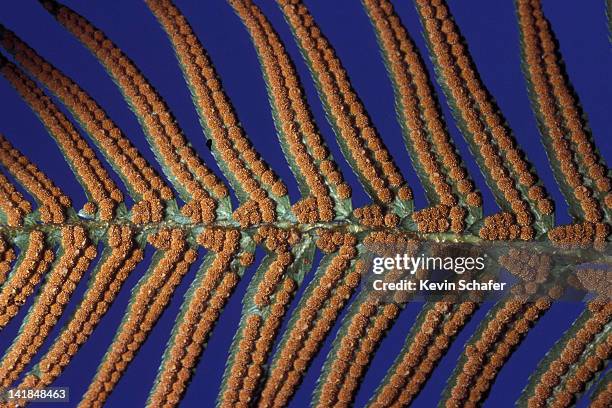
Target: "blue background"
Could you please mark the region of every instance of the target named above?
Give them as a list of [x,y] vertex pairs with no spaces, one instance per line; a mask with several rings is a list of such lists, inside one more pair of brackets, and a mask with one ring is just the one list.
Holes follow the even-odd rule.
[[[568,223],[567,209],[552,177],[528,101],[520,64],[518,33],[512,1],[473,0],[468,2],[450,1],[450,6],[466,39],[483,80],[496,99],[520,143],[556,202],[558,223]],[[286,181],[294,202],[299,194],[278,145],[258,61],[246,30],[226,1],[177,1],[208,51],[247,132],[261,154]],[[307,2],[320,27],[337,51],[376,126],[414,190],[418,209],[427,205],[409,160],[395,116],[393,94],[370,24],[358,0],[314,1]],[[99,27],[130,56],[166,100],[191,142],[212,168],[217,169],[206,147],[190,97],[166,36],[143,2],[134,0],[74,2],[65,2]],[[612,126],[610,111],[612,59],[603,1],[557,1],[546,1],[543,7],[556,33],[571,80],[588,115],[596,141],[605,158],[612,158],[609,130]],[[151,162],[155,162],[136,120],[113,83],[93,57],[34,0],[2,1],[0,21],[90,92]],[[77,209],[85,202],[84,195],[50,136],[5,80],[0,80],[1,131],[70,195]],[[512,407],[537,363],[582,310],[580,304],[557,304],[541,319],[501,371],[485,407]],[[178,289],[173,300],[108,401],[110,407],[143,407],[183,296],[194,275],[192,270]],[[220,319],[182,404],[186,407],[210,407],[214,405],[231,339],[239,321],[242,295],[253,272],[249,270]],[[143,273],[146,259],[128,280],[112,308],[56,384],[70,387],[72,406],[80,399],[113,337],[129,298],[131,288]],[[267,0],[258,2],[284,41],[297,66],[316,120],[353,188],[355,208],[368,201],[340,155],[305,66],[275,2]],[[405,310],[378,352],[357,396],[356,406],[363,406],[392,363],[421,305],[413,303]],[[457,338],[413,406],[429,407],[435,404],[467,340],[488,307],[483,307]],[[486,214],[498,211],[452,120],[446,105],[442,104],[449,128],[485,198]],[[291,406],[307,407],[334,332],[315,360]],[[414,6],[409,0],[394,3],[397,11],[429,64]],[[14,337],[29,305],[0,334],[0,350],[6,349]],[[87,275],[79,286],[68,310],[45,344],[44,351],[68,318],[86,288]]]

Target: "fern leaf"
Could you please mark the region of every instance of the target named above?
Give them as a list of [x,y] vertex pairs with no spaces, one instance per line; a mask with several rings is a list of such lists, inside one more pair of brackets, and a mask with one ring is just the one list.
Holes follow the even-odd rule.
[[207,340],[225,304],[243,273],[246,265],[235,264],[235,254],[241,248],[247,248],[252,245],[240,244],[240,233],[236,230],[205,231],[199,239],[202,245],[211,250],[202,264],[186,296],[172,332],[171,339],[165,351],[161,366],[154,386],[149,397],[148,405],[155,407],[162,406],[175,406],[181,399]]
[[34,289],[38,284],[51,265],[55,256],[53,251],[48,248],[45,235],[42,231],[34,230],[26,237],[20,240],[20,254],[14,266],[12,271],[0,288],[0,327],[4,328],[17,313],[28,297],[34,293]]
[[[206,52],[186,20],[171,2],[151,0],[147,3],[169,36],[186,80],[191,90],[192,98],[205,133],[212,142],[212,151],[226,176],[230,181],[241,202],[245,203],[249,200],[258,204],[263,222],[271,222],[274,218],[274,206],[281,219],[287,218],[289,204],[286,187],[255,150],[245,133],[228,98],[223,89],[219,78]],[[248,222],[240,220],[245,226]]]
[[328,120],[332,126],[343,153],[369,194],[376,202],[388,207],[401,218],[412,211],[412,191],[407,185],[377,133],[361,102],[352,87],[346,72],[332,47],[324,36],[306,7],[301,1],[296,3],[283,0],[278,2],[308,65],[320,96],[326,110]]
[[31,360],[57,322],[83,275],[89,267],[96,255],[96,249],[91,243],[83,227],[66,226],[62,228],[61,233],[60,253],[56,262],[49,273],[37,299],[29,310],[24,323],[12,345],[5,353],[0,361],[0,384],[4,387],[10,387]]
[[134,290],[124,318],[90,386],[78,406],[102,405],[108,397],[130,362],[134,357],[171,299],[174,291],[179,284],[191,265],[196,259],[197,255],[196,251],[188,246],[183,233],[180,229],[166,230],[161,231],[154,235],[149,236],[150,243],[160,250],[155,254],[147,272],[141,279]]
[[[432,87],[429,82],[426,69],[416,48],[395,12],[390,2],[374,0],[362,2],[375,30],[380,48],[395,94],[396,108],[406,147],[432,206],[440,206],[437,211],[428,209],[413,215],[420,232],[444,232],[449,230],[459,233],[476,221],[482,218],[482,200],[473,183],[449,135],[444,122]],[[449,222],[443,223],[439,221],[445,211],[450,213]]]
[[59,188],[42,172],[20,152],[12,146],[8,140],[2,135],[0,135],[0,162],[19,182],[34,198],[38,204],[38,213],[40,220],[44,223],[53,222],[51,223],[59,224],[65,221],[67,210],[71,208],[71,199]]
[[227,188],[203,162],[189,145],[165,102],[129,58],[107,37],[84,18],[65,6],[53,1],[43,1],[47,10],[93,53],[118,85],[128,103],[140,122],[155,153],[166,175],[188,204],[182,208],[182,213],[194,222],[210,222],[216,218],[215,209],[226,213],[229,207],[229,200]]
[[[480,76],[445,0],[415,0],[436,75],[460,129],[502,211],[484,218],[482,199],[448,131],[422,57],[389,0],[361,0],[376,36],[393,90],[397,117],[408,153],[427,194],[429,207],[414,212],[412,192],[374,127],[337,54],[302,0],[276,0],[304,59],[342,153],[373,201],[353,210],[349,184],[316,125],[297,71],[276,29],[253,0],[228,0],[248,33],[258,56],[279,143],[302,196],[292,204],[284,180],[267,164],[245,132],[209,55],[187,19],[171,0],[144,1],[166,33],[188,87],[207,143],[224,178],[217,175],[195,151],[164,100],[131,59],[98,28],[74,11],[54,0],[40,0],[47,11],[92,53],[113,80],[136,117],[164,175],[158,174],[131,140],[88,93],[5,27],[0,25],[0,71],[51,134],[88,198],[87,204],[76,213],[68,196],[0,134],[0,288],[0,330],[8,325],[35,290],[39,290],[13,342],[0,359],[0,388],[46,388],[56,381],[90,337],[143,257],[147,241],[153,248],[152,261],[136,285],[115,336],[79,406],[103,406],[168,305],[200,251],[206,251],[178,312],[146,404],[149,408],[179,406],[225,305],[259,249],[266,252],[249,283],[216,404],[220,407],[281,407],[289,405],[329,333],[347,308],[315,388],[311,404],[318,407],[352,406],[376,352],[414,294],[401,292],[386,297],[369,289],[370,257],[402,253],[440,256],[437,244],[465,244],[482,251],[492,247],[484,275],[503,267],[515,280],[509,295],[490,309],[466,345],[439,403],[443,406],[477,406],[483,403],[501,369],[535,323],[571,285],[570,292],[597,297],[539,364],[517,404],[567,407],[593,388],[592,406],[607,406],[610,399],[609,375],[597,384],[610,359],[611,304],[609,299],[610,171],[594,143],[586,118],[567,78],[552,30],[538,0],[516,0],[525,75],[533,108],[556,179],[568,201],[574,224],[555,226],[552,201]],[[484,296],[474,294],[464,303],[451,296],[427,300],[395,360],[369,401],[371,407],[404,407],[414,402],[455,338],[483,302]],[[75,301],[75,312],[39,359],[35,359],[91,265],[92,271],[83,298]],[[135,203],[128,210],[121,191],[108,173],[115,171]],[[400,277],[399,267],[384,276],[384,282]],[[420,268],[411,279],[435,278]],[[290,317],[288,311],[296,293],[302,293]],[[308,272],[313,274],[306,289],[298,292]],[[8,401],[7,406],[25,406],[27,400]],[[76,121],[90,140],[81,136],[69,116]],[[230,192],[238,198],[238,208],[232,208]],[[316,249],[325,253],[314,266]],[[68,108],[65,115],[55,101]]]
[[350,214],[350,187],[344,182],[344,178],[327,147],[314,122],[301,85],[292,62],[278,36],[259,8],[250,1],[236,1],[231,4],[248,29],[258,54],[267,86],[274,121],[281,144],[289,165],[298,182],[304,199],[293,206],[299,222],[305,223],[343,218]]
[[369,402],[371,407],[385,407],[394,404],[398,406],[408,406],[414,399],[425,384],[435,367],[450,345],[454,337],[467,323],[479,305],[475,302],[468,302],[457,304],[446,302],[429,302],[423,308],[411,330],[401,351],[376,392]]
[[[516,142],[504,118],[479,77],[468,50],[445,2],[434,2],[426,0],[417,0],[417,7],[437,75],[457,122],[499,205],[510,216],[496,215],[488,217],[480,231],[480,236],[485,239],[531,239],[535,234],[548,231],[552,225],[552,203],[532,167]],[[519,230],[514,227],[509,231],[511,225],[517,225]]]
[[576,96],[566,77],[562,60],[556,45],[556,39],[544,15],[539,1],[517,1],[517,11],[521,35],[521,41],[525,75],[528,80],[533,109],[536,114],[545,145],[558,182],[567,200],[571,213],[577,221],[599,222],[604,218],[609,221],[612,196],[609,192],[612,187],[611,174],[594,144],[589,129]]
[[596,372],[602,369],[610,354],[610,319],[612,318],[609,300],[596,301],[590,303],[583,313],[550,351],[540,363],[521,396],[520,402],[534,405],[542,402],[559,400],[559,406],[569,406],[574,399]]
[[62,330],[49,349],[36,365],[23,379],[18,388],[35,388],[49,386],[61,373],[78,351],[81,346],[86,342],[115,299],[123,284],[130,274],[143,259],[145,251],[136,244],[133,230],[127,226],[112,225],[107,232],[105,242],[107,246],[102,253],[90,280],[88,288],[83,298],[77,307],[77,311]]
[[56,141],[68,163],[81,184],[90,200],[83,208],[80,213],[85,217],[93,217],[97,212],[101,220],[107,221],[113,218],[118,205],[123,201],[123,195],[100,162],[97,158],[94,151],[80,135],[68,119],[45,93],[15,65],[0,55],[0,63],[2,74],[19,93],[37,115]]
[[107,114],[82,88],[39,55],[12,32],[0,26],[1,43],[26,70],[58,97],[88,134],[113,168],[119,175],[136,203],[132,210],[134,222],[160,222],[163,214],[163,205],[162,200],[171,200],[174,194],[136,148]]

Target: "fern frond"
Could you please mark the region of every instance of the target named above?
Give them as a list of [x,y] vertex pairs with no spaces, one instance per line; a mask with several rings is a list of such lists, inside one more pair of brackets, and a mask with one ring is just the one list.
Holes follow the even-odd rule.
[[76,354],[81,346],[86,342],[115,299],[123,284],[129,275],[144,258],[144,250],[137,245],[134,235],[134,231],[128,226],[111,225],[106,233],[105,248],[92,275],[89,286],[74,315],[66,325],[45,354],[36,365],[23,379],[18,388],[36,388],[49,386],[62,372]]
[[40,119],[49,132],[54,138],[69,165],[83,187],[89,200],[80,212],[85,217],[94,217],[97,213],[101,220],[108,221],[114,217],[118,204],[123,202],[123,195],[97,157],[94,151],[80,135],[68,119],[38,85],[26,76],[24,72],[0,55],[0,72],[18,92]]
[[[361,380],[374,355],[386,333],[396,320],[401,310],[400,302],[394,298],[391,303],[380,299],[373,293],[363,289],[351,304],[333,344],[318,381],[313,400],[313,405],[320,407],[335,406],[333,404],[350,405],[354,398]],[[364,240],[364,245],[374,251],[381,246],[397,248],[399,252],[412,253],[416,252],[414,240],[410,236],[400,233],[393,234],[380,231],[371,233]]]
[[457,304],[446,302],[428,302],[417,318],[403,347],[393,365],[384,378],[381,385],[371,399],[369,406],[373,408],[379,408],[391,406],[408,406],[417,395],[448,348],[456,335],[468,322],[480,305],[475,302],[468,302]]
[[258,405],[262,407],[285,406],[289,401],[344,306],[359,283],[364,265],[355,260],[359,255],[356,245],[356,238],[348,234],[322,232],[316,244],[320,245],[332,243],[335,249],[328,248],[329,253],[321,261],[311,281],[295,310],[270,365],[270,372],[264,383]]
[[542,315],[548,311],[553,301],[561,297],[565,289],[564,283],[565,276],[562,267],[553,263],[548,255],[534,253],[530,251],[512,249],[503,253],[498,260],[499,264],[521,280],[511,288],[511,296],[500,301],[489,311],[475,333],[466,344],[466,357],[460,359],[452,376],[449,380],[443,401],[448,407],[457,404],[478,404],[486,397],[498,373],[528,332]]
[[465,404],[478,404],[487,394],[497,374],[514,349],[520,342],[533,323],[551,306],[551,299],[544,297],[532,303],[523,302],[517,299],[512,299],[502,302],[490,312],[466,346],[466,357],[460,361],[450,379],[441,404],[447,406],[451,406]]
[[71,208],[71,199],[58,187],[24,155],[12,146],[10,142],[0,133],[0,162],[33,197],[39,205],[38,212],[40,220],[44,223],[50,222],[56,224],[61,224],[66,220],[67,210]]
[[[171,41],[185,78],[191,90],[192,98],[206,136],[212,141],[211,149],[226,176],[230,181],[239,199],[245,206],[237,210],[235,217],[244,227],[261,222],[271,222],[278,216],[283,219],[287,218],[289,205],[286,186],[270,168],[256,151],[247,137],[222,86],[219,78],[205,50],[186,20],[170,1],[149,1],[147,3],[168,35]],[[257,204],[253,207],[260,212],[260,220],[250,219],[247,209],[253,208],[252,203]]]
[[172,200],[173,194],[171,190],[120,129],[108,116],[98,103],[77,84],[39,55],[12,32],[0,25],[0,43],[15,59],[19,64],[57,96],[77,120],[121,178],[136,203],[132,210],[132,220],[138,223],[161,222],[164,207],[163,200]]
[[[335,324],[340,328],[326,357],[310,404],[317,407],[346,407],[354,405],[363,380],[388,331],[400,320],[407,303],[425,297],[424,305],[394,361],[367,405],[371,407],[405,407],[414,402],[457,336],[488,297],[476,290],[465,298],[446,292],[440,297],[394,285],[384,294],[368,278],[378,274],[374,258],[448,256],[466,246],[489,256],[481,273],[455,271],[463,283],[495,273],[512,289],[480,321],[448,381],[440,406],[481,406],[499,373],[534,325],[562,295],[598,296],[540,363],[518,402],[522,407],[569,406],[593,388],[593,406],[606,406],[610,399],[609,375],[596,385],[610,359],[612,347],[609,265],[611,174],[593,139],[577,98],[565,74],[552,31],[538,0],[516,0],[525,71],[535,116],[558,183],[568,200],[574,224],[555,226],[552,202],[479,74],[445,0],[415,0],[436,75],[460,129],[502,211],[484,218],[482,198],[449,132],[420,52],[389,0],[361,0],[371,22],[394,93],[395,109],[406,148],[428,198],[428,207],[413,211],[413,193],[373,124],[335,51],[302,0],[276,0],[310,73],[341,152],[372,201],[353,210],[350,186],[315,121],[297,70],[272,22],[252,0],[228,0],[246,29],[257,54],[280,147],[302,195],[291,203],[285,181],[268,165],[249,138],[195,29],[171,0],[144,0],[169,40],[189,90],[206,140],[223,178],[197,154],[166,103],[132,60],[95,25],[56,0],[40,0],[45,9],[92,53],[113,80],[136,117],[162,171],[160,175],[90,94],[0,24],[0,71],[50,132],[89,200],[77,214],[69,196],[0,134],[0,216],[0,331],[8,325],[27,301],[33,300],[18,334],[0,359],[0,391],[16,386],[18,390],[43,389],[56,382],[97,327],[151,245],[152,259],[132,291],[123,318],[78,407],[103,406],[150,335],[192,265],[202,256],[175,320],[146,404],[149,408],[180,406],[221,313],[260,249],[265,255],[248,283],[240,319],[230,347],[216,405],[220,407],[288,407]],[[386,268],[381,283],[437,281],[439,268],[415,264],[406,280],[400,267]],[[54,328],[90,267],[89,283],[63,328]],[[110,171],[115,171],[135,204],[128,209]],[[28,400],[6,401],[0,394],[1,406],[22,407]],[[91,140],[83,138],[71,120],[75,120]],[[231,193],[239,200],[232,209]],[[28,202],[24,189],[38,207]]]
[[161,366],[147,404],[153,407],[176,406],[181,399],[198,362],[200,355],[222,309],[237,284],[247,265],[235,265],[235,254],[241,248],[249,247],[240,243],[240,234],[237,230],[205,230],[198,239],[200,244],[211,251],[200,268],[186,296],[172,333],[170,342],[165,351]]
[[[388,1],[370,0],[362,2],[375,30],[388,73],[394,87],[397,114],[403,133],[405,144],[410,154],[415,169],[425,187],[430,203],[435,209],[428,209],[417,212],[413,216],[420,232],[442,232],[451,231],[459,233],[482,217],[482,200],[473,183],[448,133],[424,64],[417,49]],[[440,220],[446,215],[449,222]]]
[[479,235],[485,239],[519,239],[528,240],[551,229],[553,222],[552,216],[553,205],[537,176],[533,167],[528,161],[513,136],[502,114],[480,78],[459,30],[445,1],[435,2],[428,0],[416,0],[417,9],[439,81],[443,88],[456,120],[497,201],[504,213],[487,217]]
[[311,236],[289,237],[285,231],[272,228],[261,228],[255,238],[259,241],[265,240],[266,249],[270,252],[264,259],[256,272],[256,275],[250,283],[243,301],[243,311],[239,329],[234,338],[218,401],[219,407],[231,407],[238,403],[247,404],[252,402],[265,370],[264,366],[268,358],[284,316],[297,288],[301,283],[307,270],[312,264],[315,248]]
[[181,229],[164,229],[155,234],[149,235],[148,240],[157,250],[147,272],[140,280],[134,290],[123,320],[93,380],[78,406],[87,407],[94,405],[102,405],[145,340],[170,301],[174,292],[191,265],[197,259],[197,253],[193,248],[189,248]]
[[21,251],[12,271],[0,288],[0,328],[4,328],[17,313],[28,297],[34,293],[34,289],[41,280],[42,277],[48,270],[55,257],[54,253],[48,246],[44,232],[33,230],[28,236],[20,240]]
[[610,333],[612,314],[612,305],[608,299],[591,301],[588,306],[541,362],[518,401],[531,407],[539,406],[549,401],[557,406],[569,406],[588,381],[592,378],[593,374],[603,369],[612,349],[612,337]]
[[49,0],[42,2],[47,10],[94,54],[120,88],[121,92],[140,122],[151,145],[166,175],[186,203],[180,212],[194,222],[212,222],[216,217],[216,209],[226,216],[229,209],[229,200],[227,187],[223,183],[203,162],[189,144],[165,102],[153,87],[129,58],[109,39],[98,29],[81,16],[70,9],[54,1]]
[[600,222],[604,219],[610,223],[610,208],[612,208],[612,188],[611,173],[594,144],[579,102],[566,76],[564,67],[553,32],[543,13],[540,1],[520,0],[516,2],[520,30],[524,72],[529,83],[530,95],[534,112],[538,120],[540,131],[558,182],[568,202],[570,212],[576,221]]
[[248,29],[260,60],[267,87],[277,133],[289,165],[299,184],[303,199],[292,207],[300,223],[310,223],[344,218],[350,214],[351,208],[349,199],[351,191],[314,122],[299,79],[292,62],[278,36],[259,8],[250,1],[232,1],[231,4]]
[[34,356],[58,321],[82,277],[96,256],[96,249],[91,243],[84,228],[79,226],[66,226],[61,229],[60,253],[56,262],[47,276],[39,295],[27,314],[25,321],[12,345],[5,353],[0,361],[0,385],[6,388],[12,385]]
[[[192,91],[193,100],[206,133],[212,142],[212,147],[224,172],[237,190],[239,199],[244,203],[234,214],[234,218],[244,227],[262,222],[270,222],[289,218],[286,188],[252,147],[237,119],[233,109],[221,86],[220,81],[204,49],[188,24],[174,5],[168,1],[150,1],[148,5],[169,35],[186,79]],[[288,252],[277,254],[280,258],[267,265],[266,261],[262,264],[268,267],[260,284],[267,284],[266,288],[258,287],[257,295],[252,299],[259,308],[266,309],[267,304],[260,304],[262,291],[269,291],[265,296],[279,295],[274,287],[278,285],[290,265],[291,260],[278,266],[279,259],[285,259]],[[171,405],[176,404],[182,395],[181,391],[170,392],[170,382],[165,378],[171,375],[171,366],[178,364],[175,359],[174,363],[162,366],[159,377],[164,383],[154,389],[150,397],[151,404],[166,403]],[[312,257],[312,250],[306,250],[306,258],[296,257],[295,265],[310,264]],[[236,371],[236,362],[228,366],[228,385],[239,380],[232,374]],[[230,403],[233,397],[228,389],[223,395],[228,395],[224,403]],[[269,351],[262,345],[259,350],[264,355]],[[243,338],[243,330],[239,329],[236,338]],[[300,248],[293,248],[293,252],[300,252]],[[271,317],[263,325],[275,320]],[[243,316],[243,321],[248,318],[246,312]],[[278,320],[283,316],[272,316]],[[271,196],[277,204],[272,204]],[[256,364],[252,369],[257,370]]]
[[399,314],[399,307],[394,304],[383,305],[367,299],[358,299],[354,304],[360,306],[350,311],[347,319],[340,330],[341,336],[337,337],[331,354],[337,357],[332,360],[328,359],[314,395],[313,404],[318,407],[329,407],[337,404],[348,405],[352,403],[362,377],[384,335]]
[[278,2],[307,63],[321,99],[325,107],[328,119],[333,128],[343,153],[371,197],[376,202],[390,209],[402,218],[412,211],[412,191],[408,186],[395,164],[388,150],[384,145],[366,112],[364,107],[351,85],[346,72],[331,45],[323,34],[306,7],[302,2],[294,2],[279,0]]

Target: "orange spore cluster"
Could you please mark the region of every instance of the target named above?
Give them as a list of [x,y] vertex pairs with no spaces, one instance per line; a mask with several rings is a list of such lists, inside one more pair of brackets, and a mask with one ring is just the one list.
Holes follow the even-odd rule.
[[323,196],[317,197],[313,196],[309,196],[299,201],[292,206],[292,211],[300,224],[310,224],[322,221],[331,221],[334,217],[333,201],[327,193]]
[[431,373],[450,345],[452,339],[456,334],[468,321],[478,307],[476,302],[467,302],[454,306],[448,302],[436,302],[435,307],[427,312],[422,325],[412,341],[402,352],[401,356],[385,384],[373,399],[372,408],[381,408],[390,406],[407,407],[420,390]]
[[248,200],[237,208],[232,215],[235,220],[240,224],[242,228],[246,228],[250,226],[255,226],[259,224],[272,222],[276,220],[276,211],[274,202],[270,197],[265,197],[259,200]]
[[399,232],[373,231],[368,234],[363,240],[363,244],[371,251],[378,254],[387,253],[391,253],[394,251],[410,253],[415,252],[418,246],[418,242],[411,237],[403,233]]
[[12,144],[0,133],[0,162],[32,195],[40,205],[38,209],[41,221],[45,224],[49,222],[59,224],[65,221],[65,212],[71,205],[71,200],[34,164],[25,156],[11,145]]
[[609,408],[612,404],[612,381],[608,380],[606,386],[598,393],[592,398],[590,408]]
[[[608,337],[607,341],[601,343],[596,346],[593,354],[586,358],[583,363],[577,366],[571,377],[567,378],[562,389],[555,393],[553,401],[551,405],[552,408],[566,408],[574,405],[576,398],[579,393],[584,391],[587,385],[605,365],[609,360],[612,355],[612,337]],[[592,407],[595,405],[589,405]]]
[[[507,212],[502,212],[484,218],[484,226],[479,230],[479,235],[482,239],[489,240],[529,240],[533,239],[535,233],[534,229],[531,225],[532,221],[532,217],[527,213],[517,215]],[[525,215],[527,219],[519,219],[519,215]]]
[[268,250],[275,252],[275,258],[266,270],[261,281],[258,286],[254,299],[255,306],[262,308],[270,305],[272,295],[276,292],[281,281],[285,279],[284,274],[293,261],[293,256],[290,251],[290,246],[299,240],[299,236],[292,236],[292,232],[287,230],[271,227],[260,227],[256,233],[255,240],[264,244]]
[[38,298],[30,310],[19,334],[0,362],[0,383],[4,387],[8,387],[14,382],[29,363],[57,323],[79,282],[93,260],[97,256],[95,246],[91,244],[84,228],[80,226],[66,226],[61,228],[61,240],[62,254],[50,272]]
[[11,247],[10,243],[0,234],[0,288],[4,284],[11,269],[11,265],[16,258],[15,250]]
[[262,244],[270,251],[279,253],[282,252],[288,252],[291,246],[296,244],[300,241],[301,236],[298,230],[292,228],[288,229],[279,228],[274,226],[260,226],[257,230],[254,236],[254,239],[257,243]]
[[426,70],[419,53],[389,0],[367,0],[364,4],[378,34],[381,46],[388,61],[392,78],[396,86],[396,100],[400,106],[412,147],[418,156],[414,158],[426,172],[429,182],[434,188],[440,204],[450,207],[457,205],[459,199],[469,206],[481,206],[480,194],[476,191],[448,133]]
[[358,208],[353,211],[353,215],[361,225],[372,228],[382,228],[380,227],[394,228],[398,225],[400,218],[398,215],[391,211],[386,211],[384,208],[377,204],[371,204]]
[[143,157],[137,149],[93,98],[84,91],[81,87],[52,65],[45,60],[12,32],[0,27],[1,41],[2,46],[15,56],[16,60],[59,98],[70,110],[88,133],[102,149],[106,157],[119,171],[131,190],[137,194],[142,201],[136,203],[132,211],[132,217],[135,222],[158,222],[162,220],[164,207],[162,201],[172,199],[173,193],[163,180]]
[[194,222],[211,223],[215,217],[216,202],[214,198],[222,198],[228,195],[227,187],[204,163],[189,144],[165,102],[136,66],[106,35],[77,13],[65,6],[52,1],[53,5],[50,10],[61,24],[74,34],[101,62],[120,87],[124,96],[138,116],[158,155],[164,162],[164,169],[170,173],[171,178],[175,179],[190,200],[182,209],[183,213]]
[[539,0],[519,0],[517,6],[523,51],[529,78],[533,87],[532,93],[538,104],[546,134],[566,183],[573,191],[574,198],[578,200],[586,221],[595,222],[601,221],[603,216],[603,208],[612,208],[612,182],[609,176],[609,170],[600,158],[590,135],[576,99],[563,71],[563,64],[559,56],[555,37],[545,17]]
[[238,250],[240,235],[240,231],[233,229],[216,228],[208,227],[196,238],[198,244],[211,251],[219,253],[224,252],[224,253],[233,254]]
[[25,388],[31,388],[48,386],[57,378],[82,346],[88,339],[115,299],[128,276],[144,258],[144,251],[136,246],[133,229],[126,225],[111,225],[107,233],[107,244],[112,249],[94,276],[89,288],[74,315],[70,320],[66,327],[47,352],[38,363],[38,370],[27,375],[18,387]]
[[317,248],[326,253],[331,253],[337,251],[340,247],[345,246],[349,246],[354,247],[356,244],[356,238],[354,235],[345,233],[340,231],[321,228],[317,230],[317,238],[316,242]]
[[255,257],[253,252],[246,251],[241,253],[240,253],[238,257],[239,259],[240,265],[244,267],[247,267],[253,264]]
[[460,406],[464,404],[477,404],[486,393],[501,367],[531,326],[551,305],[551,299],[547,297],[543,297],[530,304],[517,298],[508,299],[496,312],[494,317],[489,321],[478,337],[466,347],[466,359],[447,400],[445,406],[449,407]]
[[[543,188],[537,184],[538,180],[511,133],[505,124],[505,120],[493,101],[477,73],[468,50],[464,44],[459,31],[444,1],[417,0],[417,9],[423,22],[424,31],[431,46],[431,50],[440,69],[440,73],[447,87],[461,120],[465,123],[466,133],[471,139],[471,144],[478,148],[473,150],[481,159],[490,178],[517,218],[519,225],[530,225],[533,221],[532,213],[551,214],[553,210],[552,201],[547,197]],[[535,188],[540,193],[535,197],[529,197],[524,192]]]
[[74,126],[51,99],[45,94],[43,90],[12,63],[5,60],[2,64],[0,71],[38,116],[60,147],[66,159],[84,186],[88,195],[93,199],[93,203],[88,206],[97,211],[100,219],[107,221],[113,219],[115,209],[123,200],[122,193],[111,178],[93,150],[86,141],[77,131]]
[[325,231],[320,234],[319,241],[324,240],[330,241],[337,247],[331,251],[337,252],[321,275],[309,296],[303,302],[303,306],[299,306],[299,314],[287,335],[283,345],[276,354],[270,375],[264,384],[258,407],[281,407],[286,405],[295,391],[308,367],[331,329],[345,304],[360,281],[360,271],[348,272],[352,261],[357,255],[356,247],[357,241],[353,235],[337,232]]
[[391,211],[387,211],[377,203],[358,208],[353,211],[353,215],[361,225],[372,228],[382,228],[380,227],[396,228],[401,218],[398,215]]
[[344,199],[350,197],[350,188],[343,178],[315,124],[294,66],[277,34],[259,8],[250,1],[237,0],[231,4],[243,21],[250,33],[259,55],[270,91],[274,108],[282,124],[278,126],[280,135],[288,146],[290,154],[296,162],[301,176],[305,181],[311,195],[293,206],[293,210],[300,222],[330,221],[334,218],[333,201],[330,195],[330,188],[337,192],[339,197]]
[[559,389],[562,377],[580,361],[587,351],[589,345],[611,320],[612,316],[612,304],[609,299],[590,301],[588,308],[592,314],[590,318],[586,320],[575,336],[567,339],[557,359],[551,362],[543,373],[539,374],[540,380],[536,386],[533,395],[528,401],[528,408],[541,407],[554,394],[554,407],[563,407],[571,405],[575,395],[583,389],[585,383],[591,379],[594,373],[600,370],[603,366],[603,361],[609,359],[612,352],[612,336],[608,336],[606,340],[598,345],[591,356],[582,363],[571,378],[565,378],[564,383]]
[[27,247],[24,252],[20,255],[20,259],[14,271],[6,282],[4,282],[0,289],[0,328],[5,327],[18,312],[29,296],[32,295],[36,286],[40,281],[42,276],[49,268],[54,258],[54,254],[52,250],[46,247],[44,233],[38,230],[34,230],[29,234]]
[[[170,0],[148,0],[147,4],[160,22],[170,38],[182,68],[193,92],[199,115],[208,130],[208,135],[213,142],[212,147],[237,181],[250,200],[257,202],[265,201],[270,203],[269,193],[279,198],[287,194],[287,188],[256,151],[247,137],[221,84],[220,80],[205,50],[185,18]],[[266,217],[265,222],[272,221]]]
[[362,207],[358,208],[353,211],[353,215],[356,217],[360,224],[370,227],[380,227],[384,226],[385,222],[385,215],[383,207],[377,204],[372,204]]
[[293,258],[290,252],[278,252],[274,261],[273,261],[265,272],[262,280],[258,286],[257,292],[254,299],[254,303],[259,307],[265,307],[270,305],[272,294],[276,292],[277,286],[281,283],[284,274],[291,263]]
[[31,205],[15,187],[4,174],[0,173],[0,210],[3,214],[6,220],[7,225],[13,227],[18,227],[23,225],[24,217],[32,211]]
[[465,217],[467,214],[466,208],[459,206],[454,206],[450,207],[443,204],[430,207],[414,212],[412,216],[413,220],[417,225],[418,231],[422,233],[432,233],[452,231],[459,234],[465,227]]
[[191,265],[197,258],[197,253],[194,249],[188,248],[183,231],[179,229],[163,229],[158,232],[149,236],[149,242],[163,252],[161,257],[148,273],[133,294],[129,308],[121,325],[94,378],[78,407],[102,406],[123,374],[145,340],[171,299],[172,295]]
[[347,407],[351,405],[362,376],[365,374],[365,370],[370,361],[384,334],[400,312],[399,306],[392,304],[382,305],[367,299],[359,305],[359,310],[353,315],[345,333],[342,337],[336,350],[336,357],[329,368],[328,374],[322,383],[320,395],[317,407],[323,407],[340,406]]
[[151,393],[148,405],[154,407],[173,407],[178,405],[186,389],[207,340],[224,306],[239,280],[239,275],[230,269],[230,264],[239,248],[240,232],[235,229],[219,229],[206,229],[198,238],[198,243],[208,249],[216,253],[215,258],[196,287],[185,305],[181,320],[177,322],[173,330],[174,336],[158,375],[158,379]]
[[[535,322],[551,305],[550,300],[544,299],[531,304],[525,309],[524,313],[505,333],[495,346],[494,350],[488,355],[486,364],[484,364],[482,370],[478,376],[473,382],[473,386],[469,391],[468,403],[476,405],[486,396],[497,374],[505,363],[510,357],[513,351],[521,341]],[[477,365],[475,360],[469,367],[476,369]],[[451,404],[447,403],[447,407],[455,406]]]
[[280,285],[269,308],[269,313],[264,317],[259,314],[253,313],[248,316],[241,332],[241,336],[237,346],[237,352],[230,368],[225,390],[221,397],[219,406],[223,408],[238,407],[247,407],[252,404],[259,384],[264,371],[264,367],[287,309],[297,287],[293,279],[286,277]]
[[597,249],[603,249],[607,244],[607,238],[610,233],[610,225],[605,223],[596,223],[588,222],[559,226],[549,231],[548,236],[549,240],[556,246],[567,249],[584,248],[593,247]]
[[582,287],[586,290],[607,299],[612,300],[612,271],[605,269],[588,268],[584,269],[580,269],[576,272],[576,276]]
[[512,248],[498,258],[499,265],[503,267],[526,283],[532,282],[538,284],[544,283],[550,275],[552,263],[550,256],[542,254],[526,249],[516,249]]
[[346,72],[331,45],[324,36],[306,7],[301,1],[278,0],[283,12],[308,60],[310,67],[320,86],[321,94],[338,131],[337,136],[348,152],[351,160],[364,183],[369,186],[374,195],[374,199],[384,204],[390,204],[396,197],[402,200],[411,200],[413,191],[406,185],[403,177],[373,126],[362,104],[351,85]]

